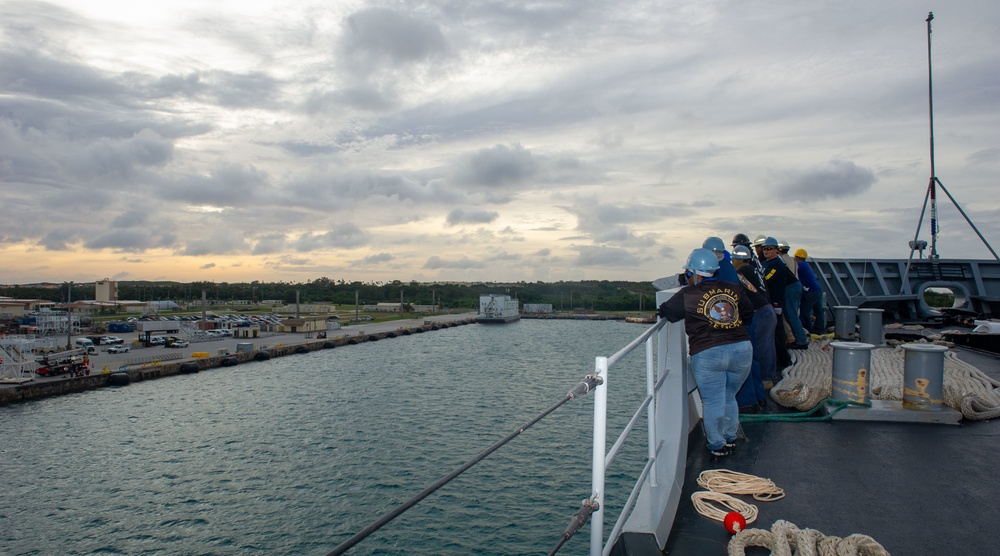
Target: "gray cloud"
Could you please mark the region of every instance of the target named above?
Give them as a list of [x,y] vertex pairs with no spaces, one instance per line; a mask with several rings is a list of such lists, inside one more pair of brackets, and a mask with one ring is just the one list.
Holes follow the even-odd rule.
[[460,208],[456,208],[449,212],[446,219],[446,226],[454,226],[462,224],[487,224],[493,222],[498,218],[499,214],[495,211],[477,210],[465,210]]
[[531,178],[536,175],[539,169],[539,164],[529,151],[516,143],[510,146],[499,145],[470,154],[464,160],[458,170],[456,181],[462,185],[489,188],[520,187],[526,185]]
[[77,233],[63,229],[55,229],[48,232],[38,243],[48,251],[66,251],[70,249],[68,244],[76,242],[79,238]]
[[359,11],[346,18],[344,25],[345,30],[340,48],[341,54],[347,58],[355,70],[366,72],[383,65],[411,64],[448,53],[447,41],[438,26],[428,20],[409,14],[383,8],[368,8]]
[[353,266],[367,266],[376,265],[394,260],[396,257],[389,253],[383,252],[375,255],[368,256],[354,263]]
[[88,249],[111,249],[117,251],[131,252],[140,253],[151,247],[152,243],[146,232],[139,232],[132,230],[128,230],[116,229],[92,238],[88,238],[84,245]]
[[258,238],[252,249],[251,254],[256,255],[266,255],[280,252],[286,246],[286,239],[284,233],[272,233]]
[[148,213],[137,209],[129,209],[113,219],[110,223],[111,228],[128,228],[137,227],[147,222],[148,218]]
[[579,253],[575,263],[576,264],[586,268],[597,267],[609,267],[636,266],[641,263],[641,259],[625,249],[611,247],[593,246],[574,246],[573,248]]
[[241,235],[218,233],[209,235],[196,239],[188,241],[184,247],[180,250],[180,254],[187,256],[223,255],[228,254],[241,254],[247,252],[248,246],[246,242]]
[[353,249],[367,244],[370,239],[369,234],[354,224],[350,223],[335,225],[329,232],[315,234],[311,233],[304,234],[295,241],[293,245],[297,251],[305,252],[335,248]]
[[775,198],[807,202],[831,198],[839,198],[856,196],[870,189],[877,180],[873,171],[846,160],[834,160],[823,166],[819,166],[803,170],[789,170],[781,173],[777,179],[777,194]]
[[977,165],[994,165],[1000,162],[1000,148],[995,147],[993,148],[983,149],[968,155],[967,160],[970,164]]
[[471,260],[467,257],[463,256],[459,258],[451,259],[447,259],[437,256],[431,256],[425,263],[422,268],[434,270],[440,270],[444,269],[449,270],[457,270],[480,269],[486,266],[480,261]]

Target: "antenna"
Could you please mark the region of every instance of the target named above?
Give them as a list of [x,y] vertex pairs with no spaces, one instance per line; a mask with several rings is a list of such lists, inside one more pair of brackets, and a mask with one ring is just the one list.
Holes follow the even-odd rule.
[[934,18],[933,12],[929,12],[926,19],[927,29],[928,75],[929,138],[930,170],[930,177],[924,203],[913,240],[910,244],[910,252],[903,278],[904,288],[914,252],[918,249],[922,252],[928,243],[919,239],[919,233],[929,200],[931,207],[931,239],[929,259],[933,262],[939,260],[939,254],[937,250],[937,235],[939,230],[936,189],[940,187],[976,233],[987,248],[999,262],[1000,258],[972,221],[936,175],[934,135],[933,84],[932,72],[931,23]]

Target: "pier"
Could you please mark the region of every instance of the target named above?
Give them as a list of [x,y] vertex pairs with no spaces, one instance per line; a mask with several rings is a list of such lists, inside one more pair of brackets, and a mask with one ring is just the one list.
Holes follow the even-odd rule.
[[[137,364],[126,364],[136,360],[135,352],[118,355],[104,354],[92,357],[92,374],[80,377],[61,376],[51,377],[36,377],[29,382],[0,384],[0,406],[54,396],[76,393],[111,386],[119,386],[135,382],[198,372],[219,367],[226,367],[278,357],[300,354],[433,331],[474,323],[475,313],[360,324],[336,330],[336,334],[326,338],[316,338],[314,334],[288,333],[263,336],[249,342],[245,339],[229,338],[193,344],[182,353],[166,348],[147,348],[158,353],[140,356],[144,362]],[[239,344],[251,343],[253,350],[239,350]]]

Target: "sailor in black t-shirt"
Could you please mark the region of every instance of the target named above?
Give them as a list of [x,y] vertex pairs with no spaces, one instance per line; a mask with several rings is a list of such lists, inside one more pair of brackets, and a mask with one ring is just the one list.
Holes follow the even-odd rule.
[[720,264],[712,251],[701,248],[693,251],[684,266],[689,283],[660,305],[657,314],[673,323],[683,319],[688,337],[692,371],[702,399],[704,423],[708,449],[713,457],[723,457],[733,453],[739,426],[739,411],[735,396],[750,372],[752,360],[752,349],[747,329],[754,313],[752,305],[742,285],[719,280],[714,276]]

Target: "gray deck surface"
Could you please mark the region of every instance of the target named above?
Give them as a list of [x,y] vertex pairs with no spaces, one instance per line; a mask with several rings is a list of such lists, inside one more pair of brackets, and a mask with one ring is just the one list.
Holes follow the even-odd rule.
[[[786,498],[773,502],[756,502],[749,496],[738,497],[757,506],[760,516],[749,528],[769,529],[778,519],[840,537],[856,533],[868,534],[894,555],[1000,554],[1000,511],[996,508],[1000,495],[1000,421],[964,421],[959,425],[945,425],[841,421],[814,423],[765,422],[743,424],[746,441],[739,441],[737,454],[714,464],[706,452],[700,426],[691,434],[684,493],[665,552],[671,555],[723,555],[731,536],[721,524],[697,514],[689,498],[698,489],[695,479],[704,469],[723,468],[769,478],[786,491]],[[961,348],[957,355],[994,378],[1000,380],[1000,358]],[[788,411],[771,402],[766,412],[779,413]],[[751,549],[747,554],[769,554],[765,549]]]

